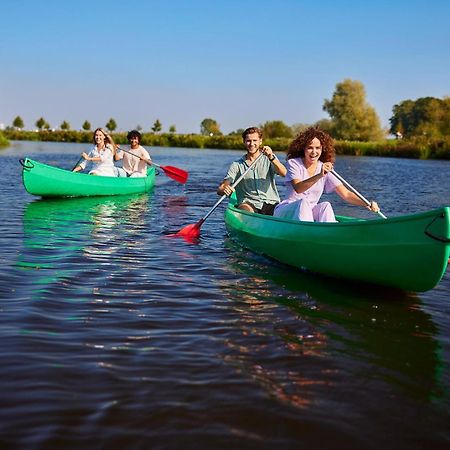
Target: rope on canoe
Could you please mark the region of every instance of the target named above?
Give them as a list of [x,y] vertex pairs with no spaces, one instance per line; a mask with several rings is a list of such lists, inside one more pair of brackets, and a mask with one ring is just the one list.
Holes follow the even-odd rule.
[[443,218],[445,217],[443,213],[434,218],[426,228],[424,232],[427,236],[438,241],[438,242],[449,243],[450,243],[450,239],[445,237],[435,235],[429,231],[428,230],[438,218]]
[[24,167],[22,168],[30,170],[33,168],[34,168],[34,164],[32,163],[28,160],[21,159],[19,160],[20,164]]

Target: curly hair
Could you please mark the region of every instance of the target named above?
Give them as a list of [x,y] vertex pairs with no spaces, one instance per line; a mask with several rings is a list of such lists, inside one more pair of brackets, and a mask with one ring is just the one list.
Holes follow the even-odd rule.
[[322,147],[322,152],[319,160],[323,162],[335,162],[335,154],[334,141],[330,135],[317,127],[309,127],[298,135],[290,144],[287,153],[287,159],[290,159],[304,156],[305,151],[315,137],[320,141]]
[[129,140],[134,137],[136,137],[138,140],[140,145],[142,137],[142,136],[140,132],[136,130],[131,130],[127,135],[127,139]]

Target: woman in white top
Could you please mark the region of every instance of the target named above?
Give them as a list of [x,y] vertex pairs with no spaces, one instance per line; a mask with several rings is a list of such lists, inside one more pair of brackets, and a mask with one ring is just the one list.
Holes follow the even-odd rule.
[[[141,139],[141,134],[137,130],[133,130],[128,133],[127,138],[130,145],[130,152],[120,151],[117,152],[115,158],[117,160],[123,159],[122,168],[126,176],[131,177],[143,177],[147,176],[147,166],[152,164],[151,158],[148,152],[140,145]],[[121,176],[120,172],[119,168],[119,176]]]
[[97,128],[94,132],[93,139],[95,146],[88,154],[84,152],[81,155],[84,160],[73,169],[74,173],[85,169],[87,162],[91,163],[92,167],[88,174],[103,176],[116,176],[114,164],[115,145],[110,135],[106,131],[101,128]]
[[[335,192],[344,200],[352,205],[367,206],[360,198],[350,191],[330,172],[333,168],[335,157],[334,140],[325,132],[315,127],[310,127],[298,135],[290,145],[287,154],[286,197],[275,209],[273,216],[304,221],[336,222],[333,208],[329,202],[319,202],[323,192],[329,193]],[[379,212],[379,207],[373,200],[367,208],[374,212]]]

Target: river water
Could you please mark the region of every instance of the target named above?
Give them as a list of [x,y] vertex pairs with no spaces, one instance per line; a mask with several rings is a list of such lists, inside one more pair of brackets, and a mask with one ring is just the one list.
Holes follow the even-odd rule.
[[[130,197],[57,200],[39,200],[23,190],[19,159],[25,156],[64,168],[71,168],[88,145],[18,142],[0,152],[1,201],[0,206],[0,449],[301,449],[450,449],[450,270],[435,289],[419,294],[394,292],[306,274],[241,249],[227,237],[223,221],[224,206],[220,206],[202,226],[202,237],[196,244],[166,235],[198,221],[219,198],[214,193],[230,162],[244,152],[233,151],[156,148],[150,150],[155,163],[183,168],[191,175],[185,187],[161,174],[152,193]],[[450,161],[427,161],[355,157],[339,157],[335,169],[367,197],[376,199],[388,217],[450,204]],[[345,206],[335,195],[332,199],[337,213],[372,218],[363,208]]]

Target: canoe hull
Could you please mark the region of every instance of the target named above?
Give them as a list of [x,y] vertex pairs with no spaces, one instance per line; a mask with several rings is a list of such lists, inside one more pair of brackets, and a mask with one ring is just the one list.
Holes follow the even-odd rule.
[[446,270],[450,251],[450,208],[446,207],[424,213],[387,219],[371,220],[361,220],[337,216],[339,223],[301,222],[248,213],[229,205],[225,214],[225,222],[230,236],[249,249],[295,267],[331,276],[382,285],[409,291],[425,291],[433,288],[441,279]]
[[150,191],[154,185],[155,171],[153,167],[149,167],[147,177],[137,178],[93,176],[81,173],[76,173],[66,170],[45,164],[26,158],[22,163],[23,167],[22,176],[24,186],[28,193],[43,197],[74,197],[97,196],[125,195],[141,193]]

